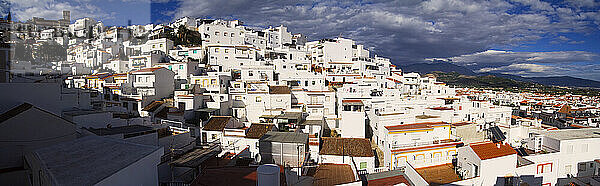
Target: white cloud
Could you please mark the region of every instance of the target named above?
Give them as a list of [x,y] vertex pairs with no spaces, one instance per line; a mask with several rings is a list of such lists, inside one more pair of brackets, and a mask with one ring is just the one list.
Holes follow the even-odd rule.
[[546,52],[514,52],[510,51],[488,50],[487,51],[470,54],[462,55],[455,57],[440,59],[444,61],[449,61],[460,64],[471,64],[476,63],[479,65],[505,65],[517,63],[562,63],[585,62],[590,62],[598,59],[598,55],[594,53],[583,51],[568,51]]
[[477,72],[495,72],[516,74],[523,75],[527,75],[540,73],[547,74],[552,73],[553,70],[557,70],[559,68],[542,65],[536,64],[510,64],[512,65],[498,67],[490,68],[483,68],[478,70]]
[[[584,11],[573,6],[563,6],[556,8],[546,2],[535,0],[523,0],[519,2],[508,2],[500,0],[477,1],[471,0],[385,1],[387,0],[362,2],[325,0],[319,1],[278,1],[274,0],[264,1],[238,0],[229,1],[213,0],[192,0],[180,2],[180,7],[171,13],[177,17],[184,16],[240,19],[251,26],[288,25],[291,31],[307,34],[311,40],[341,35],[352,38],[375,49],[375,53],[390,57],[397,63],[421,62],[425,58],[444,58],[483,51],[495,46],[519,45],[525,42],[535,41],[548,35],[560,35],[560,33],[585,33],[598,26],[589,25],[596,20],[600,20],[600,15],[593,11]],[[528,6],[530,10],[516,13],[511,13],[519,6]]]
[[62,11],[67,10],[71,11],[71,18],[74,19],[85,17],[89,17],[102,20],[114,19],[114,15],[90,3],[89,0],[60,1],[57,0],[8,0],[14,20],[25,21],[30,19],[33,17],[39,17],[47,19],[58,19],[62,18]]

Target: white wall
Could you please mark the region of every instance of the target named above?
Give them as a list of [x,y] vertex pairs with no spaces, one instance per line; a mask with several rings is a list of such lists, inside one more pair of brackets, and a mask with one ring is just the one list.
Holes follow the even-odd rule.
[[341,111],[340,117],[342,118],[340,122],[340,125],[341,137],[348,138],[364,138],[365,136],[365,114],[363,111],[359,112],[347,111]]
[[154,185],[158,185],[158,171],[157,167],[163,154],[163,150],[164,149],[160,148],[147,156],[130,165],[123,169],[122,169],[108,177],[97,183],[96,185],[104,185],[108,186],[121,185],[142,185],[147,186]]

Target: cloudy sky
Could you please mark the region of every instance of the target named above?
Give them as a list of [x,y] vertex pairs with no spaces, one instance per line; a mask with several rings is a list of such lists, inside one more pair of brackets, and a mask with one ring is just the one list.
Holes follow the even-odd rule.
[[554,1],[520,0],[461,1],[445,0],[412,1],[408,0],[387,1],[383,0],[347,1],[261,0],[192,0],[188,1],[168,0],[114,0],[104,1],[82,0],[63,1],[45,0],[10,0],[12,11],[19,19],[26,19],[32,16],[45,16],[51,18],[59,18],[61,9],[71,9],[74,18],[88,16],[102,19],[107,25],[124,25],[129,18],[135,24],[166,22],[184,16],[211,18],[238,19],[250,26],[263,27],[282,24],[288,26],[292,32],[305,34],[313,40],[340,36],[353,39],[371,49],[375,54],[390,57],[395,64],[403,64],[430,62],[449,62],[468,67],[478,72],[492,72],[513,74],[525,76],[552,76],[565,75],[600,80],[600,0]]

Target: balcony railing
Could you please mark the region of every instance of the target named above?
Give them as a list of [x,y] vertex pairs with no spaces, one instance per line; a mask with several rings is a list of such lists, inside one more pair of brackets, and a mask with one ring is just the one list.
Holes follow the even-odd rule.
[[232,93],[242,93],[246,92],[246,89],[244,88],[237,88],[229,87],[229,92]]
[[435,140],[431,141],[424,141],[408,143],[396,144],[392,144],[391,147],[393,149],[401,149],[405,148],[423,146],[437,144],[447,143],[451,142],[455,142],[455,140],[446,140],[442,141],[438,140]]
[[379,167],[372,169],[373,170],[369,173],[376,173],[388,171],[390,170],[389,167]]

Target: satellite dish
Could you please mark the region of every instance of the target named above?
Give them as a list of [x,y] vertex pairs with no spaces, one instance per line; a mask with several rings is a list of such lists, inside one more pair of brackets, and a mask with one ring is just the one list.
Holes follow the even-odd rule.
[[254,161],[258,163],[262,162],[261,161],[261,155],[260,154],[256,154],[254,158]]

